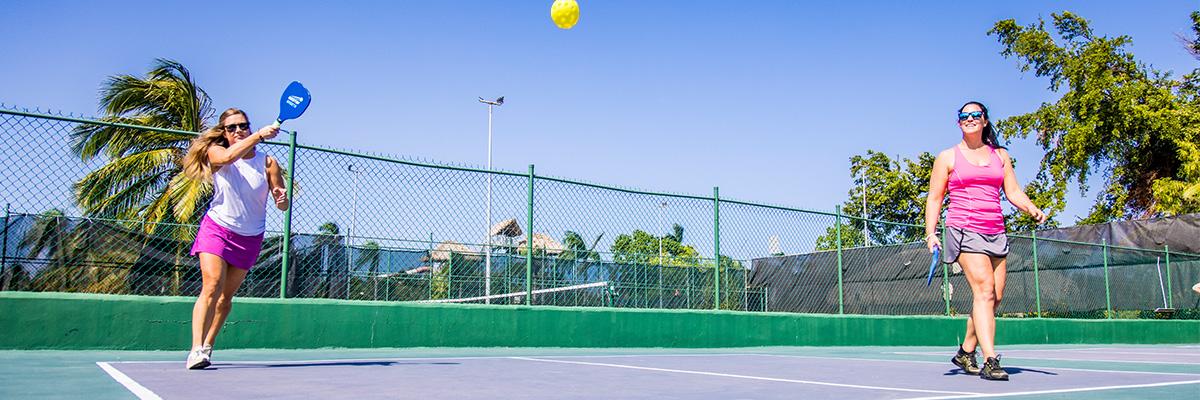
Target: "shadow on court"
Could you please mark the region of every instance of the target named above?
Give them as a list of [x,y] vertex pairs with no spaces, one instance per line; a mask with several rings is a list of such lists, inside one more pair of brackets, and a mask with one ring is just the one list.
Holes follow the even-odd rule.
[[[1027,368],[1005,367],[1001,368],[1011,376],[1026,373],[1034,373],[1046,375],[1057,376],[1058,374],[1052,372]],[[975,375],[970,375],[957,368],[952,368],[942,375],[947,376],[961,375],[965,376],[973,376]]]

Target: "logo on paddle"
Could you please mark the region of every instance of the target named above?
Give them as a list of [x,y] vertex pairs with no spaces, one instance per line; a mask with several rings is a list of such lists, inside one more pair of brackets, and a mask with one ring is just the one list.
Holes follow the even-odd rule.
[[298,105],[304,101],[304,97],[296,96],[292,95],[294,96],[288,96],[287,101],[288,104],[293,107],[297,107]]

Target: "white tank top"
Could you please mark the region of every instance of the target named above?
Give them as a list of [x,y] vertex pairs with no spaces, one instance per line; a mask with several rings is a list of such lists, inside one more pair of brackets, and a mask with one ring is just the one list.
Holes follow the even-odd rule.
[[265,232],[265,220],[269,186],[266,175],[266,154],[257,150],[255,156],[249,159],[240,158],[230,164],[220,167],[213,175],[214,194],[207,215],[219,225],[243,236],[255,236]]

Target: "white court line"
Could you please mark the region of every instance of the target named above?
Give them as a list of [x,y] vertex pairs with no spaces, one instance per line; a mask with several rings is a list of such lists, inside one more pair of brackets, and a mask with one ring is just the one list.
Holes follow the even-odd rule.
[[[1016,358],[1038,360],[1071,361],[1128,363],[1147,364],[1182,365],[1200,365],[1200,363],[1188,362],[1154,361],[1128,360],[1095,359],[1081,358],[1064,358],[1042,357],[1027,355],[1023,355],[1018,351],[1043,351],[1041,350],[1014,350],[1015,355],[1010,356]],[[944,355],[949,353],[931,352],[891,352],[891,354],[910,355]],[[1002,356],[1006,353],[1000,353]]]
[[1014,392],[990,394],[978,394],[963,396],[946,396],[932,397],[910,398],[902,400],[932,400],[955,399],[980,398],[1001,397],[1051,394],[1081,392],[1140,388],[1195,384],[1200,384],[1200,380],[1194,380],[1190,381],[1185,381],[1169,382],[1148,384],[1126,385],[1098,387],[1048,390],[1040,391]]
[[[396,360],[458,359],[503,359],[515,357],[536,357],[589,358],[636,357],[701,357],[714,356],[719,357],[742,356],[756,356],[756,353],[721,353],[703,354],[690,353],[686,354],[596,354],[596,356],[571,356],[571,354],[540,354],[536,356],[477,356],[455,357],[396,357],[374,358],[352,358],[279,360],[230,360],[230,362],[223,362],[220,364],[289,364],[367,362],[396,362]],[[137,360],[127,360],[127,362],[106,362],[106,364],[160,364],[179,363],[178,360],[145,360],[145,362],[137,362]]]
[[1064,350],[1061,349],[1057,350],[1025,350],[1028,351],[1055,351],[1062,352],[1077,351],[1086,353],[1097,352],[1101,351],[1107,354],[1145,355],[1169,355],[1176,356],[1174,355],[1189,356],[1200,356],[1200,352],[1145,352],[1108,351],[1104,351],[1104,349],[1091,349],[1069,350]]
[[723,377],[804,384],[862,389],[926,393],[944,393],[962,395],[974,395],[980,393],[899,388],[834,383],[830,382],[812,381],[729,374],[688,370],[646,367],[618,364],[599,363],[576,361],[542,359],[525,357],[510,357],[514,359],[542,362],[608,367],[629,369],[677,373]]
[[141,385],[131,378],[105,362],[97,362],[96,364],[107,373],[115,380],[129,390],[140,399],[145,400],[162,400],[162,398],[147,388]]
[[[1123,350],[1134,350],[1140,348],[1132,347],[1084,347],[1080,348],[1023,348],[1015,349],[1013,350],[1028,351],[1100,351]],[[1164,347],[1146,347],[1141,349],[1156,349],[1179,348],[1186,348],[1189,346],[1166,346]]]
[[[781,354],[753,354],[756,355],[774,357],[808,358],[821,359],[844,360],[856,360],[876,362],[901,362],[908,363],[937,364],[949,366],[948,362],[943,362],[911,360],[877,359],[859,358],[814,356],[789,355]],[[1176,375],[1200,377],[1200,374],[1192,373],[1159,372],[1145,371],[1107,370],[1088,369],[1057,367],[1036,367],[1040,370],[1056,370],[1107,373],[1130,374],[1165,375]]]
[[[923,360],[897,359],[859,358],[835,357],[805,356],[792,356],[792,354],[755,354],[755,356],[774,357],[813,358],[824,359],[837,359],[860,360],[860,362],[895,363],[932,364],[949,365],[945,362],[923,362]],[[1200,374],[1187,374],[1187,372],[1164,372],[1142,371],[1102,370],[1094,370],[1078,368],[1058,368],[1058,365],[1053,368],[1043,368],[1043,366],[1038,366],[1038,370],[1070,371],[1093,372],[1108,372],[1108,374],[1130,374],[1153,375],[1171,375],[1194,376],[1200,376]]]
[[1180,355],[1189,356],[1193,355],[1200,356],[1200,353],[1185,353],[1181,354],[1173,350],[1182,347],[1173,347],[1167,348],[1159,347],[1157,348],[1147,348],[1143,350],[1161,349],[1166,351],[1155,352],[1137,351],[1121,351],[1124,350],[1139,350],[1136,348],[1057,348],[1035,349],[1012,349],[1009,351],[1023,351],[1027,352],[1034,351],[1061,352],[1104,352],[1110,354],[1147,355]]

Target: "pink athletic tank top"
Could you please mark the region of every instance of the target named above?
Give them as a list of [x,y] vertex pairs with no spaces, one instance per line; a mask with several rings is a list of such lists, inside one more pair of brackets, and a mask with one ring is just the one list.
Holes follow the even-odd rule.
[[946,218],[946,225],[952,227],[983,234],[999,234],[1005,232],[1004,219],[999,197],[1004,177],[1003,162],[992,147],[988,166],[977,166],[968,161],[956,144],[954,166],[948,180],[948,195],[950,202]]

